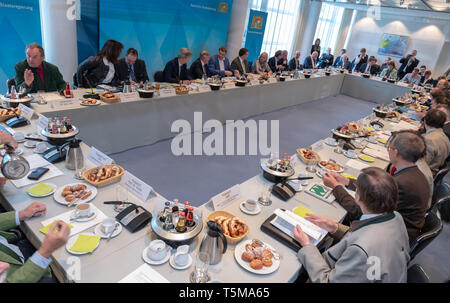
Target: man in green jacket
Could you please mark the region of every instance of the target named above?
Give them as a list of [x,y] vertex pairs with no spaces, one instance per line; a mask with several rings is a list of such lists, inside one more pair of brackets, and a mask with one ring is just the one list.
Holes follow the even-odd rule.
[[26,46],[26,60],[18,62],[15,66],[15,82],[17,88],[25,88],[26,93],[35,93],[39,91],[43,91],[50,92],[54,91],[63,92],[66,84],[57,66],[44,61],[45,56],[43,47],[36,43]]

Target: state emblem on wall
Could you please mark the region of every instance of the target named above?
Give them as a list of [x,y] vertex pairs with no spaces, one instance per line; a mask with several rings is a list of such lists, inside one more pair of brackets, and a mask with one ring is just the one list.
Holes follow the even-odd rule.
[[227,13],[228,11],[228,3],[224,2],[219,2],[218,12]]
[[250,28],[254,29],[258,29],[261,30],[263,25],[263,17],[259,16],[253,16],[252,21]]

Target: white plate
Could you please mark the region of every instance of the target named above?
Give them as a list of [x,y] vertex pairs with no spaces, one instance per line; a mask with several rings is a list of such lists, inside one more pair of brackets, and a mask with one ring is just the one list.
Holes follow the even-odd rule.
[[[26,193],[32,197],[39,198],[46,197],[51,195],[56,191],[57,187],[55,184],[51,183],[43,183],[47,185],[47,186],[54,187],[54,189],[49,193],[45,195],[41,196],[34,195],[30,193]],[[34,185],[27,189],[27,190],[35,186],[37,185]]]
[[[66,244],[66,246],[65,246],[67,251],[72,254],[77,255],[89,254],[89,252],[78,252],[70,250],[70,249],[75,243],[78,238],[79,235],[82,235],[80,234],[78,234],[70,238],[69,239]],[[92,233],[82,233],[83,235],[92,236],[98,236]],[[94,250],[99,246],[100,242],[100,240]]]
[[147,252],[149,248],[149,246],[148,246],[143,250],[142,255],[142,257],[145,262],[151,265],[160,265],[165,263],[169,260],[171,256],[171,252],[170,247],[166,246],[168,247],[166,248],[168,251],[167,256],[161,260],[157,261],[152,260],[147,256]]
[[169,264],[175,269],[179,270],[183,270],[188,268],[192,265],[193,261],[191,256],[189,254],[188,257],[188,261],[186,265],[184,266],[177,266],[174,259],[175,255],[176,254],[172,254],[169,260]]
[[75,210],[71,213],[70,218],[71,219],[74,219],[74,220],[69,221],[72,222],[76,222],[80,223],[87,222],[93,220],[97,217],[98,212],[92,209],[88,217],[83,217],[75,219],[75,216],[76,210]]
[[356,159],[357,157],[356,152],[355,155],[352,157],[347,154],[347,151],[344,151],[343,154],[347,157],[351,159]]
[[[245,250],[245,245],[247,244],[251,244],[253,240],[245,240],[247,241],[243,241],[236,246],[235,249],[234,255],[237,262],[240,266],[249,271],[256,274],[269,274],[276,271],[279,267],[281,263],[280,260],[274,260],[276,259],[272,258],[273,265],[269,267],[265,267],[265,266],[261,269],[260,270],[256,270],[250,267],[250,263],[245,261],[241,258],[242,254]],[[274,250],[271,246],[266,243],[265,244],[269,249]]]
[[29,140],[25,142],[24,145],[25,147],[30,148],[35,148],[37,143],[37,141],[35,141]]
[[318,166],[326,171],[333,172],[342,173],[344,170],[343,166],[339,164],[336,165],[339,165],[341,168],[342,169],[337,171],[335,170],[331,170],[324,167],[326,166],[321,165],[319,161],[317,164]]
[[[95,234],[102,237],[102,238],[107,239],[109,236],[109,234],[104,234],[101,228],[101,223],[98,223],[94,231]],[[123,229],[121,224],[119,223],[117,228],[112,235],[111,238],[113,238],[120,234],[122,230]]]
[[90,196],[85,200],[81,200],[75,203],[75,205],[82,203],[86,203],[92,200],[96,197],[97,193],[97,188],[89,184],[88,184],[81,182],[76,182],[78,183],[73,183],[64,185],[60,187],[55,191],[54,195],[54,199],[57,203],[61,204],[66,205],[70,204],[70,202],[67,202],[63,196],[61,196],[62,190],[67,186],[71,186],[79,184],[82,184],[87,186],[86,191],[90,191],[92,192]]
[[100,100],[98,100],[96,104],[83,104],[80,100],[80,105],[85,106],[97,106],[101,104]]
[[257,205],[256,203],[256,207],[254,211],[251,211],[249,210],[244,206],[245,202],[241,202],[240,204],[240,208],[243,213],[250,215],[256,215],[260,213],[262,209],[261,208],[258,203]]

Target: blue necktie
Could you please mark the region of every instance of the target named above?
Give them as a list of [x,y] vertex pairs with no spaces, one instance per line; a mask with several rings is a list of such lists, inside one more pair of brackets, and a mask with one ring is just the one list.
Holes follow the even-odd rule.
[[136,82],[137,82],[135,76],[134,69],[134,65],[133,65],[129,67],[130,69],[130,73],[129,77],[130,75],[130,80]]

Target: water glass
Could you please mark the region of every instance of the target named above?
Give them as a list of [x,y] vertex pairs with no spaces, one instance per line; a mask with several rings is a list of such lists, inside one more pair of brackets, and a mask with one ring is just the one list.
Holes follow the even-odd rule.
[[194,270],[190,277],[192,277],[191,282],[196,283],[207,283],[210,278],[208,275],[208,270],[210,263],[210,259],[209,255],[205,252],[199,252],[196,257],[196,261]]
[[258,201],[261,205],[268,206],[272,204],[271,198],[272,192],[272,186],[267,184],[263,184],[263,187],[260,194]]
[[123,204],[124,202],[128,202],[128,190],[124,187],[120,185],[117,185],[116,188],[116,201],[120,201],[123,203],[119,205],[115,205],[114,210],[115,210],[118,212],[119,212],[126,208],[130,204]]

